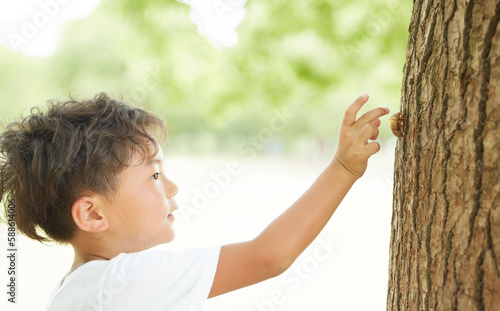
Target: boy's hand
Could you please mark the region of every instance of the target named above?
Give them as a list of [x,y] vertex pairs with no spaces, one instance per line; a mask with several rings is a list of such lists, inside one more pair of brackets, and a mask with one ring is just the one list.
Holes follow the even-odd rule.
[[368,158],[380,150],[380,145],[376,142],[372,142],[368,143],[368,139],[375,140],[379,132],[378,128],[381,123],[380,117],[389,113],[389,109],[380,107],[369,111],[364,114],[356,121],[356,115],[364,104],[368,101],[368,95],[364,94],[357,99],[347,108],[339,131],[337,148],[331,166],[336,166],[340,165],[356,178],[362,177],[366,169]]

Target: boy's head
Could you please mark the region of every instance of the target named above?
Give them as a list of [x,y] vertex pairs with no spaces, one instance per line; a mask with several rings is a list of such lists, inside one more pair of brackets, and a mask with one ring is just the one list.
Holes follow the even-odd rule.
[[65,102],[51,100],[45,113],[34,107],[30,115],[21,121],[9,124],[0,136],[0,198],[6,207],[9,199],[15,199],[15,218],[18,229],[30,238],[40,241],[47,241],[46,237],[40,233],[40,228],[49,239],[63,243],[71,242],[78,233],[87,232],[96,236],[105,231],[118,238],[136,238],[148,243],[156,244],[170,240],[174,236],[164,237],[162,241],[153,241],[157,235],[171,235],[171,216],[166,216],[177,207],[170,199],[178,192],[176,186],[162,175],[162,154],[160,144],[166,139],[167,133],[163,121],[154,115],[139,108],[131,107],[102,93],[90,100],[78,101],[72,99]]

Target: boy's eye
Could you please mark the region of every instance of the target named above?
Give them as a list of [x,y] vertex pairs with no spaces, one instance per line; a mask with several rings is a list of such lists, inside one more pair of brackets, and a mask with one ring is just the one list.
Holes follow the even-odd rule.
[[160,173],[158,172],[156,172],[156,173],[152,175],[152,176],[154,180],[158,180],[159,178]]

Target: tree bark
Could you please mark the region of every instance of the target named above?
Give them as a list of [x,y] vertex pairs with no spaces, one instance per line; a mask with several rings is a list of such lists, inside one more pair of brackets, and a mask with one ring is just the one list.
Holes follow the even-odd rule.
[[415,0],[409,32],[408,48],[402,88],[401,111],[407,118],[403,138],[399,138],[395,155],[394,192],[387,305],[387,310],[500,310],[500,67],[500,0],[467,1],[463,0]]

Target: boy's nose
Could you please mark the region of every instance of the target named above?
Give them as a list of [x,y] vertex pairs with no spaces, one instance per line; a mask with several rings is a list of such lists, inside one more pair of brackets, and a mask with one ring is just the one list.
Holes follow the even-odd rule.
[[170,199],[174,198],[177,193],[178,193],[178,189],[177,185],[173,182],[167,178],[166,189],[167,198]]

